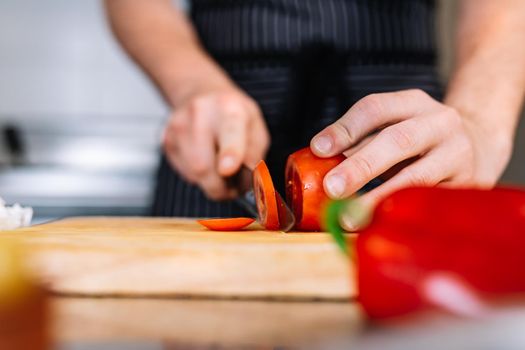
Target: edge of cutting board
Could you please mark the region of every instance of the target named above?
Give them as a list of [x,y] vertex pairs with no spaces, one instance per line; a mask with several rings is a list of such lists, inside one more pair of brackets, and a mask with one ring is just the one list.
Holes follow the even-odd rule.
[[53,292],[64,295],[138,297],[163,297],[285,300],[348,300],[356,295],[354,267],[338,251],[330,236],[325,233],[288,233],[263,231],[255,224],[246,231],[230,232],[211,232],[196,223],[194,219],[130,217],[74,217],[3,233],[0,237],[17,238],[23,242],[30,253],[32,266]]

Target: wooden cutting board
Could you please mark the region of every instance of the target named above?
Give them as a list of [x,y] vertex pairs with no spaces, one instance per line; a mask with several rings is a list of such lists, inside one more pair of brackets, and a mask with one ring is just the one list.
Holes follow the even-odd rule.
[[43,279],[48,282],[53,291],[62,294],[108,296],[152,296],[285,299],[337,299],[346,300],[355,295],[354,272],[348,261],[337,249],[330,236],[324,233],[288,233],[263,231],[256,225],[252,225],[248,231],[232,232],[212,232],[202,227],[193,220],[183,219],[96,217],[67,219],[4,233],[0,237],[19,237],[30,251],[32,265]]

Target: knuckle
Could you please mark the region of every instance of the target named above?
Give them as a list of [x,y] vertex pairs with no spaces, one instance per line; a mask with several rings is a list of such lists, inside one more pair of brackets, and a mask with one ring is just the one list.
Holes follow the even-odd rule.
[[406,168],[399,174],[404,176],[407,181],[407,185],[410,186],[434,185],[433,176],[427,171],[421,169],[415,170],[408,168]]
[[368,157],[365,157],[361,155],[357,154],[352,157],[352,161],[351,168],[349,169],[351,173],[357,172],[362,178],[367,179],[371,179],[374,174],[374,161]]
[[419,88],[413,88],[415,89],[411,89],[407,90],[407,93],[413,98],[418,100],[421,99],[425,99],[429,98],[429,95],[423,90]]
[[194,159],[187,163],[190,164],[190,168],[192,175],[196,178],[201,178],[205,176],[208,173],[209,169],[209,165],[204,161],[198,158],[194,158]]
[[344,121],[333,123],[331,128],[334,132],[336,136],[336,139],[341,139],[343,144],[347,145],[348,144],[354,144],[357,140],[357,136],[353,134],[352,128],[351,128]]
[[175,134],[181,133],[186,131],[187,127],[187,122],[185,118],[179,115],[174,115],[170,120],[168,126],[168,132],[165,134],[169,134],[169,132],[171,132]]
[[406,90],[396,93],[399,98],[401,104],[405,106],[419,106],[414,109],[420,113],[425,110],[438,103],[434,99],[423,90],[418,88]]
[[348,144],[349,145],[353,144],[358,141],[357,140],[357,135],[353,132],[353,128],[349,127],[348,123],[342,122],[333,124],[333,128],[337,136],[342,138],[344,144]]
[[226,113],[230,115],[234,115],[243,114],[240,111],[241,105],[239,100],[236,95],[228,94],[223,94],[217,97],[217,99],[219,104]]
[[385,135],[391,139],[394,144],[399,150],[404,151],[409,151],[415,148],[417,144],[416,140],[410,128],[398,125],[396,126],[390,127],[384,130]]
[[383,99],[380,93],[374,93],[364,97],[355,104],[355,108],[360,112],[370,117],[378,116],[382,115],[385,109]]

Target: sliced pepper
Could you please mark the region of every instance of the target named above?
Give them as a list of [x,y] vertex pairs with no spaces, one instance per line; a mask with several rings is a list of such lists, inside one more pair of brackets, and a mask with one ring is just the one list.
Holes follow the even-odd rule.
[[205,219],[197,220],[198,223],[211,230],[218,231],[236,231],[241,230],[249,225],[255,221],[255,218],[240,217],[238,218],[225,218],[209,219]]
[[322,214],[329,199],[324,191],[323,184],[323,179],[328,172],[347,158],[342,155],[329,158],[319,158],[312,153],[308,146],[294,153],[288,157],[285,174],[286,184],[286,193],[287,201],[293,211],[296,221],[296,229],[304,231],[321,231]]
[[256,193],[256,203],[259,215],[259,221],[267,230],[279,230],[280,226],[279,215],[279,208],[276,191],[268,168],[263,159],[257,165],[253,173],[254,192]]

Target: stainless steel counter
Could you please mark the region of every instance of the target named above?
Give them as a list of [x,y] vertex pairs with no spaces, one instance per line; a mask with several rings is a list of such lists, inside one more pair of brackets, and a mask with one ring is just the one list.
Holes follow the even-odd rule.
[[14,159],[5,142],[0,150],[0,195],[9,203],[19,203],[34,207],[37,221],[65,216],[80,215],[147,215],[154,184],[154,176],[158,159],[159,137],[162,126],[161,118],[157,117],[138,116],[131,118],[96,118],[87,116],[81,118],[24,116],[5,118],[0,122],[0,130],[7,125],[17,133],[23,152]]

